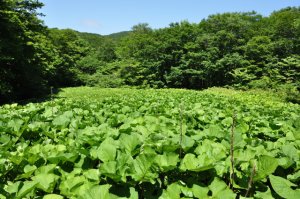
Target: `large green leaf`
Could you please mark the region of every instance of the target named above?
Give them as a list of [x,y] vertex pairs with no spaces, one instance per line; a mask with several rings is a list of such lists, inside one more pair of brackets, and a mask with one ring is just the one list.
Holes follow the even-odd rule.
[[194,184],[192,188],[189,187],[179,182],[176,182],[169,185],[166,190],[164,190],[162,195],[158,198],[161,199],[169,199],[184,198],[181,196],[185,196],[187,198],[196,198],[207,199],[209,198],[208,194],[209,190],[208,187],[202,187],[198,185]]
[[126,152],[133,155],[135,155],[131,153],[136,149],[137,146],[141,144],[140,140],[139,139],[139,135],[137,134],[133,134],[129,135],[125,134],[122,134],[119,139],[120,141],[120,146],[125,149]]
[[55,175],[50,173],[51,174],[46,173],[42,173],[32,177],[32,179],[33,181],[38,183],[37,188],[41,189],[46,192],[48,193],[52,193],[52,192],[59,177]]
[[[1,143],[0,147],[1,145],[2,147],[9,144],[11,140],[11,136],[5,134],[1,134],[0,137],[0,145]],[[1,122],[0,124],[1,126]]]
[[182,141],[181,145],[182,149],[186,152],[194,146],[195,141],[191,138],[185,135],[182,136]]
[[299,170],[293,174],[291,174],[287,176],[288,180],[293,181],[291,182],[296,182],[300,180],[300,170]]
[[18,191],[21,187],[22,186],[21,181],[18,181],[14,183],[10,182],[6,183],[9,184],[5,187],[5,191],[9,193],[10,194],[17,193]]
[[208,187],[204,187],[194,184],[193,185],[192,190],[194,197],[203,199],[208,197],[209,188]]
[[101,164],[99,169],[100,173],[100,174],[111,177],[111,178],[115,178],[117,175],[117,167],[116,169],[117,165],[117,162],[115,161],[108,161],[110,162],[105,162]]
[[24,168],[24,173],[16,178],[17,179],[27,178],[31,176],[35,171],[37,168],[35,165],[26,165]]
[[215,164],[222,160],[223,160],[227,157],[226,153],[226,149],[222,144],[218,143],[216,143],[207,139],[205,139],[202,143],[202,144],[198,146],[195,150],[195,153],[199,155],[197,157],[193,154],[189,153],[185,155],[185,156],[181,162],[180,169],[186,171],[184,170],[197,171],[202,171],[207,170],[213,168]]
[[84,170],[83,175],[88,179],[98,181],[99,179],[100,174],[98,169],[89,169],[85,171]]
[[108,199],[112,197],[110,197],[109,188],[112,186],[107,184],[105,185],[100,185],[94,186],[91,188],[82,193],[80,193],[80,195],[79,199]]
[[71,111],[67,111],[65,112],[61,115],[57,116],[53,121],[53,123],[52,121],[53,125],[61,127],[67,127],[67,126],[71,121],[72,116],[73,118],[73,112]]
[[49,165],[45,165],[38,168],[35,172],[36,175],[40,174],[44,174],[51,173],[57,168],[57,165],[55,164],[47,164]]
[[270,180],[272,187],[277,194],[282,197],[288,199],[299,199],[300,197],[300,189],[296,189],[296,190],[291,188],[291,187],[298,186],[283,178],[278,176],[270,175]]
[[268,187],[268,190],[264,192],[261,192],[257,191],[254,196],[255,198],[260,199],[274,199],[274,197],[273,197],[270,189]]
[[286,144],[282,146],[282,152],[291,159],[295,161],[298,161],[299,159],[299,155],[298,151],[295,147],[294,145],[290,144]]
[[215,177],[213,181],[209,186],[209,188],[212,192],[212,198],[219,199],[224,199],[222,198],[230,199],[234,199],[236,198],[236,194],[230,189],[229,188],[224,181],[223,181],[217,177]]
[[165,172],[173,169],[177,167],[177,163],[181,160],[179,160],[179,155],[175,153],[169,152],[171,153],[165,153],[162,155],[157,155],[154,162],[157,164],[161,171]]
[[154,159],[155,159],[153,155],[149,155],[141,154],[133,161],[132,176],[134,180],[138,182],[142,182],[144,181],[154,183],[158,175],[158,173],[153,170],[152,166]]
[[281,157],[279,158],[278,159],[278,165],[284,168],[285,169],[286,169],[293,165],[294,163],[294,162],[291,158],[287,157]]
[[69,195],[73,193],[75,189],[82,185],[86,182],[86,178],[83,176],[75,176],[69,175],[67,179],[62,180],[61,184],[60,182],[59,188],[61,192],[61,194],[65,195]]
[[247,143],[245,142],[243,137],[244,137],[243,133],[242,132],[246,129],[242,129],[244,128],[240,126],[239,129],[237,129],[235,130],[233,136],[234,134],[233,141],[233,146],[235,150],[241,148],[243,149],[244,147],[244,145],[245,147]]
[[185,171],[187,170],[200,172],[198,171],[204,171],[210,169],[214,167],[213,163],[210,158],[209,158],[206,156],[199,156],[197,157],[193,154],[190,153],[186,154],[181,162],[180,167],[181,170]]
[[276,169],[278,165],[278,163],[277,159],[269,156],[263,155],[258,158],[258,162],[256,166],[256,173],[254,177],[254,179],[255,181],[260,180],[265,178],[269,175],[273,173]]
[[127,178],[126,180],[127,175],[130,173],[130,170],[133,165],[133,159],[130,154],[124,153],[119,152],[117,158],[116,167],[117,173],[122,181],[125,182],[126,182]]
[[7,124],[7,127],[11,128],[13,132],[17,133],[16,134],[16,135],[20,135],[20,132],[19,132],[24,122],[23,120],[19,119],[14,119],[10,120]]
[[213,137],[222,138],[226,136],[226,134],[224,130],[222,129],[221,128],[219,125],[217,125],[213,124],[215,125],[210,125],[208,129],[205,131],[208,137]]
[[199,164],[198,165],[198,160],[194,154],[189,153],[187,154],[186,154],[181,162],[180,167],[180,169],[184,171],[188,170],[192,170],[197,169]]
[[32,191],[38,186],[37,182],[31,181],[25,181],[23,184],[22,188],[17,192],[16,199],[22,198]]
[[256,151],[252,149],[248,148],[244,149],[238,149],[234,151],[234,158],[235,158],[239,161],[249,162],[249,161],[255,157],[256,153]]
[[228,117],[224,119],[220,122],[226,127],[231,127],[233,123],[233,118],[232,117]]
[[177,183],[172,183],[174,184],[169,185],[166,190],[164,190],[162,195],[158,198],[161,199],[180,199],[181,190],[181,186]]
[[115,148],[117,147],[115,143],[111,138],[107,138],[106,140],[102,142],[100,146],[98,148],[94,149],[91,150],[91,156],[94,158],[99,158],[101,161],[106,162],[107,162],[115,160],[116,156],[117,149]]
[[210,162],[216,162],[223,159],[227,158],[226,151],[227,153],[227,151],[226,147],[222,144],[206,139],[195,149],[195,153],[199,156],[205,156],[208,158],[210,158]]

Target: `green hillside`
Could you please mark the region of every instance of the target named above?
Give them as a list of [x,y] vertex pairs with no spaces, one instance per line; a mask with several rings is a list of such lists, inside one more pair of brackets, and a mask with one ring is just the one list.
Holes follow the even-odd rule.
[[105,36],[113,39],[117,41],[118,41],[127,36],[132,32],[130,31],[124,31],[115,33],[113,33]]

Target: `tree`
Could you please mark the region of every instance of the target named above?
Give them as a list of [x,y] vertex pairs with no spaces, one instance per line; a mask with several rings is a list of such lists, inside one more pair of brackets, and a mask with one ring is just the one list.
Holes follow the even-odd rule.
[[31,97],[40,95],[46,92],[48,83],[46,78],[51,71],[52,63],[51,57],[56,53],[52,49],[51,43],[48,42],[45,35],[46,28],[41,21],[36,17],[39,15],[36,10],[44,5],[36,0],[4,0],[0,2],[0,25],[1,29],[0,34],[0,74],[0,101],[2,102]]
[[274,42],[274,46],[276,54],[281,58],[289,56],[291,54],[300,54],[300,44],[299,46],[300,40],[300,7],[287,7],[289,8],[282,9],[278,11],[273,12],[268,19],[270,34],[271,37]]
[[138,32],[139,33],[144,33],[151,32],[152,30],[148,23],[140,23],[136,25],[135,24],[132,28],[132,31],[136,33]]
[[79,37],[77,33],[74,30],[68,29],[61,30],[57,29],[49,29],[49,37],[54,45],[58,53],[59,57],[56,63],[55,68],[55,73],[51,81],[51,85],[54,86],[61,87],[79,85],[83,83],[80,80],[79,74],[80,72],[80,68],[77,64],[83,57],[87,55],[88,50],[87,43]]

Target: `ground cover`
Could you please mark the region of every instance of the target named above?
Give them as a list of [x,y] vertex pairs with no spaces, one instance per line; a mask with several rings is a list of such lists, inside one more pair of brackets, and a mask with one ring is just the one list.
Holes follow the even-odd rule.
[[105,89],[81,87],[62,89],[54,99],[41,103],[30,103],[26,105],[11,104],[0,106],[0,198],[92,198],[159,198],[163,199],[190,198],[300,198],[300,105],[286,103],[279,97],[263,91],[235,91],[227,89],[214,88],[202,91],[194,91],[171,89],[154,90],[150,89]]

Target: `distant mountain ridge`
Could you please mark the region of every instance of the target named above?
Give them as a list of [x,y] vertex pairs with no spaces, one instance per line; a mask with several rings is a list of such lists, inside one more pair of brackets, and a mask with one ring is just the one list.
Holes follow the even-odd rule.
[[103,35],[95,33],[82,32],[76,31],[79,36],[83,39],[87,41],[92,45],[96,45],[100,42],[103,42],[103,40],[108,38],[114,40],[114,41],[118,41],[125,37],[131,33],[131,31],[123,31],[115,33],[114,33],[107,35]]
[[104,36],[107,37],[111,38],[115,40],[119,40],[123,38],[124,37],[125,37],[133,31],[123,31],[115,33],[114,33],[107,35]]

